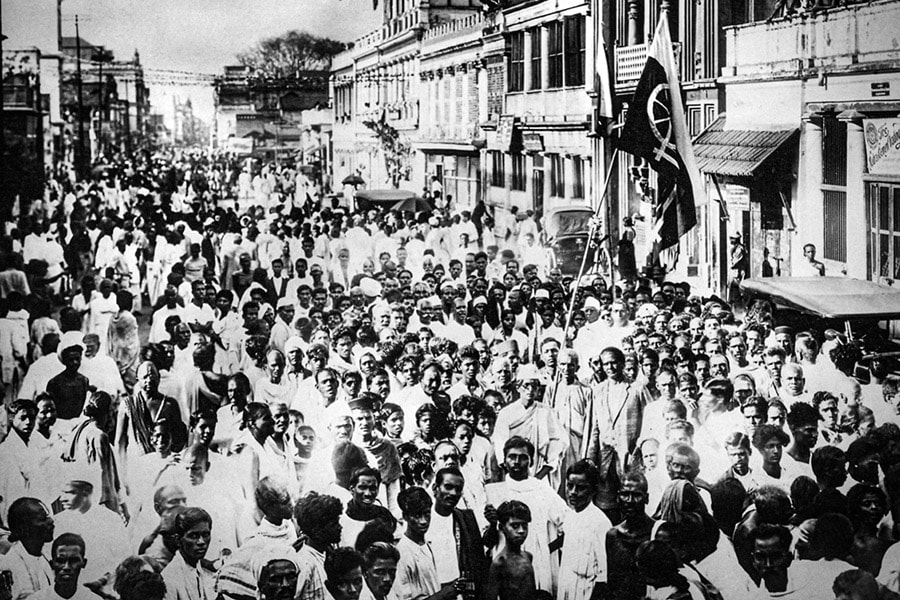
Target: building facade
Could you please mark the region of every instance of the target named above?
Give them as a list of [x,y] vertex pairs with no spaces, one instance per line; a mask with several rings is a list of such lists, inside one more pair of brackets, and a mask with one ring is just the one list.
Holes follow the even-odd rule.
[[500,11],[491,30],[494,38],[503,43],[501,55],[493,48],[488,60],[488,143],[484,153],[487,176],[487,201],[502,218],[514,207],[523,211],[532,210],[540,214],[561,206],[592,204],[592,173],[595,167],[591,134],[592,93],[594,85],[593,36],[588,1],[569,0],[560,2],[528,1],[510,4]]
[[[382,26],[356,41],[349,50],[333,58],[331,78],[331,96],[335,117],[333,134],[334,178],[336,189],[348,176],[359,175],[370,189],[401,188],[419,192],[430,188],[434,177],[459,208],[472,207],[482,196],[482,173],[479,146],[483,137],[478,127],[481,120],[479,92],[481,5],[477,0],[435,0],[419,3],[408,0],[385,2]],[[348,185],[341,190],[345,197],[352,195],[356,188]]]
[[[900,59],[896,47],[900,1],[882,0],[764,22],[757,22],[726,29],[727,58],[721,82],[725,85],[728,127],[740,130],[796,132],[793,153],[782,160],[784,175],[763,186],[770,194],[760,202],[764,213],[768,200],[768,218],[784,221],[780,243],[766,247],[771,258],[776,252],[791,259],[781,266],[782,274],[806,275],[803,246],[813,244],[828,273],[891,283],[900,276],[900,150]],[[765,98],[765,110],[760,110],[760,98]]]

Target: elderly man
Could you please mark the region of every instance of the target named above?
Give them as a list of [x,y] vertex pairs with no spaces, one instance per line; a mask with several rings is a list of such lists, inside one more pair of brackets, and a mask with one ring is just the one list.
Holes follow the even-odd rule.
[[568,466],[575,464],[584,455],[585,436],[590,434],[592,428],[593,406],[593,393],[591,388],[578,381],[579,359],[575,351],[566,349],[561,352],[558,359],[559,372],[547,395],[557,420],[568,435],[567,446],[558,474],[564,474]]
[[801,402],[812,405],[812,398],[806,389],[806,381],[803,369],[799,364],[791,363],[786,363],[781,368],[781,382],[782,386],[781,391],[780,398],[789,410],[794,403]]
[[496,455],[502,455],[505,444],[512,436],[519,436],[532,441],[535,447],[534,468],[534,477],[539,480],[559,471],[560,462],[568,445],[564,429],[559,423],[553,409],[540,401],[543,395],[543,385],[540,373],[536,367],[531,364],[520,367],[517,377],[519,389],[519,397],[517,401],[504,407],[498,414],[493,437]]

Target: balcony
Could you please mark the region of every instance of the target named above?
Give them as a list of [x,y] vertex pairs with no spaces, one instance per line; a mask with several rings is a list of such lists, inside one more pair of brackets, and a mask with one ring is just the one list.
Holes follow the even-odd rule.
[[390,19],[383,27],[383,39],[388,40],[406,32],[416,27],[420,26],[420,9],[414,8],[398,15],[394,18]]
[[35,110],[39,110],[40,106],[38,102],[37,90],[34,86],[26,84],[11,84],[4,81],[2,100],[4,110],[20,110],[24,109]]
[[876,2],[854,5],[778,19],[768,22],[758,22],[726,28],[726,63],[722,73],[723,77],[734,80],[742,80],[815,77],[824,69],[833,72],[863,71],[887,66],[900,67],[900,52],[897,48],[897,24],[900,20],[900,4],[895,0],[881,0]]
[[[650,43],[640,44],[615,48],[614,75],[616,92],[633,91],[640,77],[647,59],[647,53]],[[673,44],[676,63],[681,73],[682,51],[682,45],[677,42]]]

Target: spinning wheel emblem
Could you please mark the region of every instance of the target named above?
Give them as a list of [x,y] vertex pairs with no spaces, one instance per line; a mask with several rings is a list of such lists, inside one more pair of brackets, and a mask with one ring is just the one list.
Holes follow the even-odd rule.
[[660,142],[660,146],[655,150],[655,159],[659,161],[665,159],[677,167],[677,161],[668,154],[669,150],[677,151],[675,144],[670,141],[673,133],[670,106],[670,86],[666,83],[661,83],[655,87],[648,98],[647,107],[647,115],[651,130],[654,136]]

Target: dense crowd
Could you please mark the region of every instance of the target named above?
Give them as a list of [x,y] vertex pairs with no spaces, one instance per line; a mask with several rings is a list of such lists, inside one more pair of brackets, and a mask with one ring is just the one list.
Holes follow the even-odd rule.
[[378,209],[361,211],[327,195],[299,169],[195,152],[119,162],[88,181],[54,177],[44,198],[15,209],[0,236],[0,350],[5,416],[0,416],[0,598],[161,600],[378,600],[523,599],[597,600],[779,598],[865,600],[900,597],[900,383],[874,332],[862,341],[813,324],[801,332],[775,320],[771,306],[759,301],[740,311],[717,297],[699,298],[685,282],[649,281],[626,269],[611,282],[607,273],[565,274],[548,247],[540,216],[525,211],[500,220],[481,202],[470,211],[458,209],[437,184],[426,191],[435,210],[414,214]]

